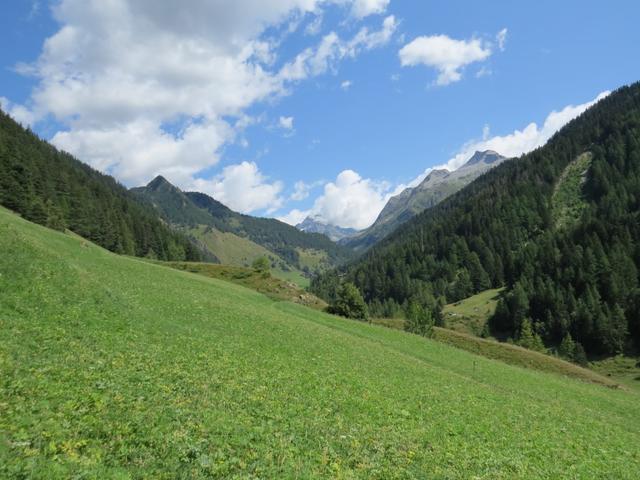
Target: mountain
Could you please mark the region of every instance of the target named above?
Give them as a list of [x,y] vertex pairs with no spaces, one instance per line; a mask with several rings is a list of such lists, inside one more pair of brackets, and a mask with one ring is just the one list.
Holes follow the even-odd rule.
[[112,177],[102,174],[64,152],[58,150],[18,124],[0,110],[0,204],[20,214],[26,219],[59,230],[68,229],[114,252],[128,255],[145,256],[167,260],[197,260],[202,258],[201,252],[183,235],[173,231],[160,220],[153,207],[132,194]]
[[323,234],[330,238],[332,241],[337,242],[354,236],[358,231],[351,228],[344,228],[328,224],[315,217],[307,216],[305,220],[297,225],[295,226],[300,230],[309,233],[316,233]]
[[[592,355],[613,355],[640,346],[640,109],[640,83],[617,90],[561,129],[545,146],[519,158],[504,162],[438,205],[419,214],[343,270],[338,275],[357,284],[375,315],[397,314],[412,303],[425,304],[437,310],[438,304],[454,302],[490,288],[506,287],[490,323],[491,331],[497,336],[518,340],[527,335],[538,337],[548,348],[557,349],[564,343]],[[333,272],[315,280],[312,288],[321,296],[331,297],[338,274]]]
[[[114,255],[75,235],[66,235],[32,224],[0,207],[0,327],[1,377],[0,478],[9,479],[201,479],[452,478],[637,479],[640,475],[640,458],[634,445],[640,444],[640,403],[634,390],[607,388],[563,375],[513,366],[414,335],[336,317],[286,301],[277,301],[238,285]],[[527,356],[540,365],[542,355],[529,352]],[[593,372],[584,371],[584,379],[599,379]]]
[[357,251],[364,251],[390,234],[402,224],[423,211],[436,205],[449,196],[458,191],[489,170],[507,159],[494,151],[489,150],[482,152],[476,152],[463,166],[452,172],[445,169],[432,170],[418,186],[406,189],[399,194],[391,198],[379,215],[373,225],[343,242],[344,244]]
[[194,226],[200,224],[212,224],[211,216],[205,211],[195,206],[187,196],[180,190],[169,182],[162,176],[156,176],[147,186],[134,188],[131,191],[147,199],[158,211],[162,217],[168,222],[172,224]]
[[340,265],[350,258],[351,254],[350,250],[334,243],[324,235],[303,232],[290,225],[275,219],[254,217],[235,212],[216,200],[205,194],[197,192],[183,192],[159,175],[146,186],[132,189],[135,194],[154,206],[165,221],[195,239],[201,248],[220,263],[242,266],[248,266],[259,256],[268,256],[275,271],[285,277],[293,275],[298,280],[315,272]]

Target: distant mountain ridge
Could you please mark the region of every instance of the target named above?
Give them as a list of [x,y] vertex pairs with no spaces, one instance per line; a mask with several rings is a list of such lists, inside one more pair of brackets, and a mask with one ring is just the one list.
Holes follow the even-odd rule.
[[308,216],[301,222],[295,226],[300,230],[309,233],[319,233],[325,235],[335,242],[350,238],[358,233],[358,230],[351,228],[345,228],[328,224],[316,217]]
[[507,158],[494,151],[488,150],[483,152],[478,151],[461,167],[451,172],[445,169],[437,169],[430,172],[418,186],[408,188],[390,199],[375,221],[373,225],[342,242],[347,246],[357,251],[364,251],[390,234],[398,227],[423,211],[436,205],[494,167],[503,162]]
[[183,192],[160,175],[143,187],[132,188],[133,192],[155,207],[159,214],[166,222],[190,235],[203,250],[219,262],[242,266],[250,265],[258,256],[267,256],[281,273],[293,271],[307,275],[317,270],[321,270],[338,265],[350,258],[351,250],[336,244],[324,235],[316,233],[307,233],[276,219],[255,217],[235,212],[220,202],[201,192]]

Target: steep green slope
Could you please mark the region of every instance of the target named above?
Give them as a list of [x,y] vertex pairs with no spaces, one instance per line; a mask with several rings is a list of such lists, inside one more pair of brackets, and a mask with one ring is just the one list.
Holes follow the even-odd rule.
[[61,230],[68,228],[112,251],[131,255],[156,257],[162,259],[187,260],[199,260],[202,254],[182,235],[171,230],[159,220],[153,208],[141,202],[111,177],[100,173],[66,153],[59,151],[19,125],[0,110],[0,204],[19,213],[29,220]]
[[[345,278],[356,283],[372,306],[393,304],[403,306],[409,302],[442,297],[446,303],[452,303],[489,288],[508,287],[490,323],[494,332],[518,338],[528,318],[547,346],[555,347],[570,336],[592,355],[609,355],[640,347],[640,109],[640,82],[613,93],[563,128],[545,146],[517,159],[506,161],[437,206],[420,214],[347,269]],[[563,182],[563,172],[577,159],[588,157],[591,153],[591,163],[582,186],[572,174],[569,183]],[[572,218],[580,219],[568,228],[556,228],[554,205],[570,206]],[[330,297],[335,279],[328,277],[316,280],[313,286],[319,296]],[[581,189],[561,202],[553,200],[554,192],[562,192],[572,184]]]
[[199,225],[192,228],[183,229],[202,249],[215,255],[216,263],[241,267],[249,267],[257,258],[266,257],[271,263],[273,273],[280,278],[290,280],[301,286],[307,287],[311,283],[301,270],[289,264],[275,253],[245,237],[241,237],[229,232],[222,232],[213,227],[204,225]]
[[586,199],[583,191],[584,187],[592,160],[592,155],[589,151],[579,156],[566,167],[556,185],[552,198],[553,216],[556,228],[570,228],[579,222],[583,213],[588,207]]
[[494,314],[501,291],[501,289],[490,289],[454,303],[444,306],[443,311],[443,316],[447,328],[460,332],[479,336],[482,332],[488,320]]
[[47,230],[0,208],[0,478],[56,479],[61,478],[380,478],[515,479],[519,478],[634,479],[640,475],[640,403],[636,394],[509,366],[411,335],[333,317],[292,303],[276,302],[239,286],[115,255],[78,238]]

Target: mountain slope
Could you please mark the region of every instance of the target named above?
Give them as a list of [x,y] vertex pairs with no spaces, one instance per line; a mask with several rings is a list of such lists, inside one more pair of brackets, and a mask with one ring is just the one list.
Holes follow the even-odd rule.
[[172,231],[161,222],[152,208],[141,202],[111,177],[100,173],[66,153],[58,150],[19,125],[7,115],[0,111],[0,204],[19,213],[29,220],[61,230],[67,228],[115,252],[131,255],[157,257],[161,259],[196,260],[201,258],[200,252],[182,235]]
[[390,199],[372,226],[346,240],[344,244],[357,251],[365,250],[381,240],[391,233],[401,225],[423,211],[436,205],[449,196],[458,191],[487,171],[503,162],[506,158],[491,150],[482,152],[477,152],[460,168],[452,172],[443,169],[431,171],[418,186],[406,189]]
[[276,302],[239,286],[112,254],[79,238],[45,229],[0,209],[0,372],[0,478],[62,479],[77,478],[478,478],[494,479],[543,478],[636,479],[640,474],[640,460],[634,447],[640,442],[640,403],[636,394],[506,365],[415,336],[334,317],[290,303]]
[[316,218],[308,216],[304,220],[304,221],[295,226],[300,230],[309,233],[316,233],[323,234],[330,238],[332,241],[337,242],[354,236],[357,232],[357,230],[350,228],[344,228],[327,224]]
[[[505,162],[437,206],[422,213],[382,242],[360,260],[347,269],[346,278],[355,282],[375,309],[386,303],[401,304],[440,296],[450,303],[487,289],[508,286],[490,323],[495,332],[518,339],[528,319],[547,346],[556,347],[565,339],[575,341],[591,355],[614,354],[640,344],[640,295],[638,274],[640,264],[640,83],[618,90],[563,128],[543,147],[518,159]],[[584,182],[572,175],[580,191],[580,219],[568,228],[557,228],[553,197],[567,167],[588,152],[590,160],[588,172],[578,171]],[[325,277],[314,282],[317,293],[327,296],[331,281]]]
[[[254,217],[237,213],[205,194],[196,192],[183,192],[162,177],[157,177],[146,186],[132,189],[134,193],[152,204],[167,222],[195,238],[198,244],[221,262],[239,266],[248,266],[259,256],[269,256],[275,268],[282,274],[296,270],[300,276],[305,272],[310,273],[316,270],[323,270],[343,263],[350,257],[350,251],[344,247],[336,245],[324,235],[301,232],[294,227],[274,219]],[[313,267],[305,260],[313,256],[322,258]]]
[[211,225],[214,221],[209,213],[195,206],[184,193],[161,176],[156,176],[147,186],[143,187],[132,188],[131,191],[151,202],[153,206],[157,209],[162,217],[170,224],[187,226],[206,225]]
[[324,235],[313,233],[300,232],[297,228],[275,219],[249,216],[234,212],[206,194],[195,192],[187,192],[186,196],[198,207],[208,212],[214,219],[213,226],[224,232],[230,232],[240,236],[245,237],[274,252],[293,265],[299,268],[305,268],[301,261],[301,251],[319,251],[326,255],[326,264],[323,268],[341,264],[348,260],[352,255],[351,251],[344,247],[337,245]]

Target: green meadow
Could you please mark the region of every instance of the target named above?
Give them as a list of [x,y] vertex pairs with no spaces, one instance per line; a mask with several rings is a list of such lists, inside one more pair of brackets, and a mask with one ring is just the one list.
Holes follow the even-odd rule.
[[640,396],[631,389],[613,388],[506,364],[400,331],[333,317],[301,305],[274,299],[233,283],[110,253],[76,236],[49,231],[0,208],[0,478],[23,479],[329,478],[404,479],[635,479],[640,478]]

